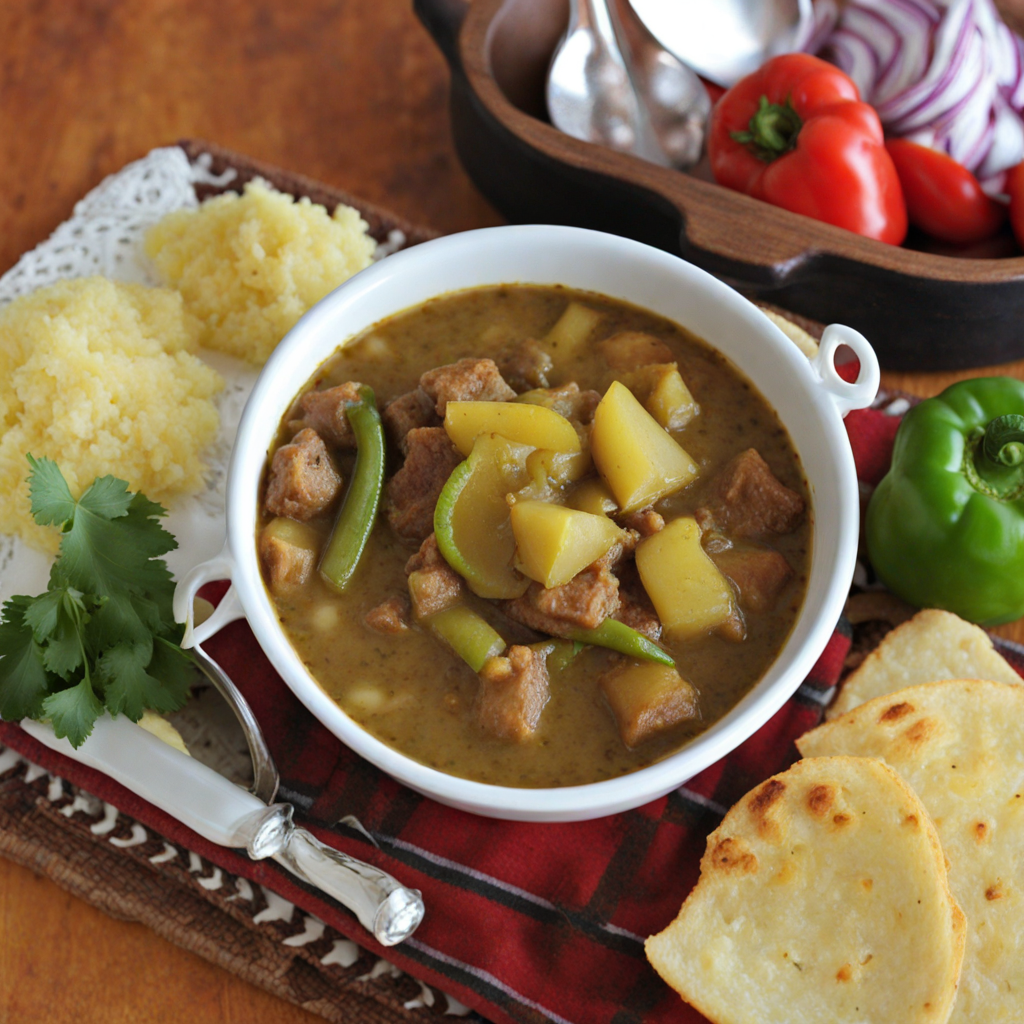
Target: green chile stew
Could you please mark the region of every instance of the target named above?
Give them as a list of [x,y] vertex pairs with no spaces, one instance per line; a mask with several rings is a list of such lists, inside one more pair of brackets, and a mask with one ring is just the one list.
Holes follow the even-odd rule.
[[[285,416],[265,474],[257,541],[265,580],[285,632],[315,679],[347,714],[378,739],[422,763],[462,778],[515,787],[561,787],[615,778],[664,758],[718,720],[759,681],[785,642],[805,597],[813,517],[799,459],[777,415],[738,370],[706,343],[664,318],[609,297],[557,287],[507,285],[447,294],[372,326],[321,366]],[[581,451],[554,455],[489,432],[477,437],[470,466],[488,456],[503,493],[462,520],[487,520],[473,539],[446,506],[463,499],[452,473],[470,474],[444,426],[447,400],[542,405],[570,420]],[[344,590],[326,584],[317,568],[354,471],[355,441],[347,413],[367,392],[373,388],[387,440],[384,497],[358,566]],[[607,397],[596,414],[614,425],[595,426],[595,407],[611,393],[640,427],[656,431],[694,472],[656,490],[653,503],[625,514],[616,509],[611,486],[594,468],[600,450],[606,475],[637,459],[601,448],[627,437]],[[668,607],[648,575],[661,570],[670,535],[687,536],[697,575],[719,589],[693,625],[686,595],[680,613],[689,624],[663,629],[657,611]],[[564,583],[546,587],[516,571],[525,566],[538,581],[537,559],[574,556],[577,519],[605,553]],[[521,503],[521,523],[529,511],[557,521],[530,559],[505,510]],[[496,558],[499,600],[486,599],[460,577],[461,543],[469,563]],[[640,660],[595,644],[593,628],[624,638]],[[688,569],[661,580],[672,590]],[[572,528],[558,532],[565,517],[574,516]]]

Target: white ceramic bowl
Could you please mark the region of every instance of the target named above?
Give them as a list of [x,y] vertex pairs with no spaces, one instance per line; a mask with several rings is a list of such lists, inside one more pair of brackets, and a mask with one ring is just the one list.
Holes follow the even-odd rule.
[[[199,642],[243,613],[273,665],[303,704],[350,748],[411,788],[452,806],[494,817],[538,821],[581,820],[632,808],[667,793],[732,750],[768,720],[795,691],[824,648],[839,617],[853,573],[858,535],[858,488],[852,456],[842,418],[849,410],[870,405],[879,384],[878,362],[869,344],[855,331],[836,325],[827,330],[817,361],[811,362],[757,308],[719,280],[672,255],[624,238],[565,226],[516,226],[480,230],[441,238],[395,254],[357,275],[310,310],[285,338],[262,371],[241,420],[227,483],[227,543],[221,556],[197,568],[177,587],[174,612],[187,623],[186,646]],[[367,733],[318,686],[284,635],[261,577],[255,543],[259,484],[265,461],[284,413],[318,366],[345,342],[379,320],[449,291],[502,283],[560,284],[620,298],[676,321],[721,351],[749,377],[780,415],[801,458],[810,487],[815,521],[808,593],[790,638],[763,679],[724,717],[676,753],[651,766],[614,780],[558,789],[523,789],[486,785],[445,774],[410,759]],[[230,577],[234,590],[209,621],[192,630],[192,598],[204,581]],[[861,362],[857,383],[845,384],[835,371],[833,357],[839,344],[851,345]]]

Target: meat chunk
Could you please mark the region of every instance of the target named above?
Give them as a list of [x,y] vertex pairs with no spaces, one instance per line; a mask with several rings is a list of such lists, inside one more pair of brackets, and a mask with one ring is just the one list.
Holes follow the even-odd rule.
[[356,447],[355,437],[346,414],[347,405],[360,401],[359,389],[361,385],[356,382],[348,382],[322,391],[311,391],[302,396],[299,405],[304,424],[315,431],[329,444],[336,447],[351,449]]
[[653,640],[660,640],[663,626],[643,586],[634,563],[630,561],[619,570],[619,593],[620,605],[613,617],[619,621],[643,634]]
[[405,542],[419,544],[433,531],[434,508],[438,497],[452,471],[462,460],[462,456],[451,442],[443,428],[426,427],[412,430],[407,434],[408,451],[402,468],[392,477],[387,486],[386,514],[390,524],[398,536]]
[[601,395],[593,390],[581,391],[574,381],[556,388],[538,389],[530,397],[535,403],[549,408],[568,419],[573,420],[582,425],[589,424],[593,419],[594,412],[601,399]]
[[461,576],[442,559],[433,565],[415,570],[409,577],[409,590],[414,616],[419,622],[461,601],[464,591],[464,584]]
[[405,571],[410,577],[410,592],[415,618],[422,620],[456,603],[463,596],[464,588],[463,578],[449,566],[439,549],[435,534],[431,533],[423,542],[418,552],[407,560]]
[[264,530],[260,535],[258,549],[265,576],[270,589],[275,594],[280,594],[301,586],[307,582],[315,568],[316,554],[315,549],[300,546]]
[[738,592],[739,602],[742,607],[754,611],[764,611],[771,607],[781,590],[792,576],[793,571],[784,556],[773,549],[749,546],[743,546],[709,553],[712,560],[723,574],[731,580]]
[[604,555],[594,563],[595,566],[603,565],[613,572],[618,573],[621,568],[628,563],[633,556],[637,545],[641,538],[639,533],[635,530],[626,530]]
[[406,598],[395,596],[385,601],[368,612],[364,618],[364,622],[370,629],[385,635],[392,635],[400,633],[408,629],[409,602]]
[[489,658],[479,673],[480,685],[476,702],[477,721],[483,730],[501,739],[522,743],[532,736],[539,724],[542,712],[549,698],[549,684],[545,655],[525,646],[511,646],[506,657]]
[[665,528],[664,518],[650,507],[627,514],[618,520],[624,528],[635,531],[643,538],[649,537]]
[[495,362],[490,359],[465,358],[455,363],[436,368],[423,374],[420,379],[420,386],[434,402],[437,415],[443,418],[448,401],[505,401],[515,398],[516,394],[501,375]]
[[407,560],[405,567],[405,571],[407,575],[419,570],[443,564],[447,564],[438,546],[435,533],[432,533],[423,541],[418,551]]
[[595,411],[603,396],[597,390],[584,390],[579,393],[579,399],[573,414],[571,418],[583,425],[590,424],[593,420]]
[[596,629],[607,617],[615,615],[619,607],[619,581],[604,562],[598,561],[581,572],[566,584],[552,588],[545,588],[539,583],[532,583],[523,596],[503,603],[503,611],[512,619],[538,631],[554,636],[567,636],[577,629]]
[[553,364],[550,354],[534,339],[510,343],[498,357],[497,364],[501,374],[511,387],[518,392],[539,388],[547,388],[549,384],[547,374],[551,371]]
[[611,369],[618,371],[629,371],[645,365],[673,362],[675,358],[671,350],[664,342],[650,334],[634,331],[624,331],[603,340],[596,345]]
[[620,591],[620,606],[613,618],[655,641],[660,639],[663,627],[661,622],[650,600],[645,595],[639,596],[629,592]]
[[411,430],[424,427],[437,427],[442,424],[434,408],[434,402],[421,387],[393,399],[382,411],[382,420],[390,443],[404,454],[407,453],[407,435]]
[[265,508],[273,514],[305,521],[322,512],[334,501],[341,489],[342,479],[335,469],[323,440],[313,429],[305,428],[298,433],[289,444],[281,446],[273,456],[265,501]]
[[787,534],[798,526],[804,513],[804,502],[801,496],[781,483],[758,452],[751,448],[734,457],[713,480],[701,506],[694,514],[702,531],[718,530],[732,537],[757,539],[769,534]]

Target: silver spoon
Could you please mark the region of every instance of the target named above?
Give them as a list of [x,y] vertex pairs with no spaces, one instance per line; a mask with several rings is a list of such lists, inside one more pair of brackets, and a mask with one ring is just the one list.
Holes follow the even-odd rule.
[[547,104],[552,123],[560,130],[574,137],[634,155],[665,166],[670,160],[658,143],[630,76],[617,39],[611,13],[605,0],[570,0],[570,16],[567,31],[552,60],[547,83]]
[[697,74],[670,53],[657,41],[628,4],[618,3],[613,12],[615,24],[627,55],[627,64],[632,82],[640,97],[660,147],[674,167],[686,169],[700,160],[711,103],[707,91]]
[[[659,43],[697,73],[727,88],[756,69],[772,56],[805,48],[808,41],[820,28],[812,0],[630,0],[636,14]],[[834,12],[829,4],[820,11],[824,21]]]
[[197,643],[190,650],[196,666],[214,686],[233,712],[245,737],[253,766],[253,781],[250,791],[264,803],[273,804],[279,787],[279,773],[259,724],[246,700],[231,679],[214,660]]

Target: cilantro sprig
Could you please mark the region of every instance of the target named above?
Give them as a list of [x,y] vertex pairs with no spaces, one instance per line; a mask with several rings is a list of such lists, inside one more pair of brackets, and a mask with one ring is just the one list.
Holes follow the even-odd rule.
[[163,712],[179,709],[187,698],[192,675],[192,659],[179,647],[183,627],[175,622],[172,611],[173,579],[161,556],[178,546],[173,536],[158,521],[167,511],[113,476],[98,478],[76,501],[55,461],[29,457],[31,512],[37,524],[58,527],[62,532],[59,554],[52,567],[47,591],[35,597],[15,596],[4,603],[0,617],[0,715],[4,720],[49,719],[58,737],[66,736],[76,749],[85,741],[103,710],[138,721],[146,709]]

